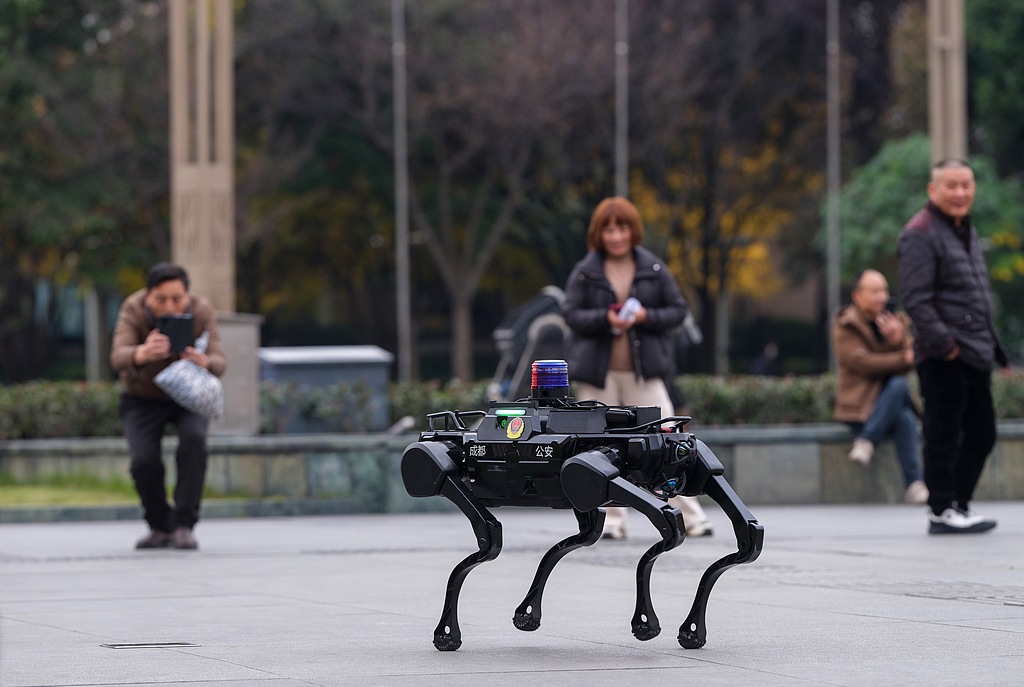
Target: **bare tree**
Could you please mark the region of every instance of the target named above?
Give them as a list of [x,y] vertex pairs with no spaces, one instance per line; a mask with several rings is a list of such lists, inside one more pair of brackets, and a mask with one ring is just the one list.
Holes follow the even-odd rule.
[[[488,3],[426,0],[408,3],[407,42],[410,154],[415,280],[419,293],[442,293],[450,306],[451,362],[456,377],[471,377],[472,306],[500,248],[531,250],[508,242],[509,234],[538,237],[539,228],[517,226],[534,215],[523,208],[564,198],[584,222],[590,203],[609,193],[613,120],[614,8],[613,0],[587,1],[500,0]],[[725,3],[681,3],[668,0],[630,0],[631,158],[634,177],[649,180],[659,200],[679,210],[665,228],[674,251],[696,258],[676,275],[692,288],[712,345],[722,353],[729,343],[715,334],[716,314],[750,269],[751,247],[767,240],[807,247],[816,219],[823,102],[823,11],[814,0],[747,0]],[[247,106],[239,104],[252,138],[240,147],[239,201],[241,229],[256,256],[293,245],[290,233],[340,245],[328,259],[303,252],[302,270],[290,270],[293,279],[328,270],[319,283],[327,309],[358,312],[358,320],[379,329],[391,302],[349,279],[350,265],[374,259],[378,279],[392,267],[387,254],[351,251],[319,225],[333,221],[345,227],[350,243],[390,236],[379,208],[382,186],[375,186],[377,206],[362,213],[343,210],[340,196],[361,192],[364,169],[378,167],[392,155],[390,3],[262,0],[242,8],[239,92],[259,84]],[[308,165],[350,168],[343,187],[298,183]],[[287,265],[278,257],[246,272],[260,289]],[[325,140],[348,140],[346,152],[362,158],[345,160],[326,150]],[[875,2],[858,3],[856,26],[869,27]],[[351,142],[371,140],[377,155]],[[330,298],[333,291],[352,296],[343,301]],[[282,302],[283,285],[271,299]]]
[[[425,235],[427,248],[439,271],[452,304],[452,361],[456,377],[471,378],[471,302],[497,249],[508,230],[513,213],[534,182],[542,144],[568,134],[573,125],[587,119],[586,110],[602,105],[598,97],[609,92],[612,65],[611,32],[601,35],[602,22],[593,20],[602,10],[601,4],[572,2],[560,3],[506,1],[487,4],[469,25],[439,28],[443,16],[412,16],[411,64],[416,64],[412,78],[410,139],[430,141],[411,162],[413,186],[412,216],[415,227]],[[435,40],[438,30],[447,33],[448,40]]]
[[[598,97],[609,94],[612,60],[611,3],[500,0],[486,3],[439,1],[409,3],[407,22],[411,211],[415,234],[430,258],[451,305],[451,360],[454,377],[472,379],[472,302],[499,246],[508,232],[514,213],[536,178],[542,150],[547,155],[582,122],[591,121]],[[306,90],[300,107],[321,121],[345,119],[356,122],[381,150],[391,152],[390,52],[387,18],[379,5],[344,8],[320,6],[317,26],[310,31],[311,44],[325,51],[312,61],[332,67],[314,72],[314,88]]]
[[639,152],[637,164],[654,187],[661,202],[676,207],[670,218],[670,241],[681,242],[685,269],[678,276],[696,292],[708,352],[714,352],[715,370],[723,373],[728,349],[728,302],[752,243],[772,238],[784,216],[814,199],[816,169],[806,166],[820,118],[815,114],[822,87],[812,68],[819,62],[821,22],[810,2],[795,0],[773,2],[699,3],[652,2],[637,19],[637,29],[649,38],[634,55],[632,75],[642,96],[634,108],[634,138]]

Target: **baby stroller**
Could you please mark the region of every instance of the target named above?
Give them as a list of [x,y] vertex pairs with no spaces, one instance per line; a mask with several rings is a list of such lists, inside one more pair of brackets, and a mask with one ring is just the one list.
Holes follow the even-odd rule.
[[496,371],[487,389],[488,400],[511,401],[530,396],[531,391],[531,378],[532,364],[535,360],[564,359],[569,329],[561,314],[561,306],[565,296],[564,291],[556,286],[550,285],[543,288],[538,295],[506,316],[492,334],[500,356]]

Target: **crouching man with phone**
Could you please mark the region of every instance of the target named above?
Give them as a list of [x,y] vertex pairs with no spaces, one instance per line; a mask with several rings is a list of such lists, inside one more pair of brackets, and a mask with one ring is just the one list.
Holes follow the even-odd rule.
[[[198,521],[207,463],[207,436],[209,419],[183,408],[168,397],[153,381],[159,372],[179,358],[187,359],[219,376],[226,370],[226,364],[212,306],[206,298],[189,292],[188,274],[181,266],[160,262],[150,270],[145,288],[132,294],[122,303],[114,333],[110,358],[113,369],[118,372],[122,387],[119,410],[130,453],[130,470],[151,532],[135,544],[138,549],[166,548],[195,549],[199,546],[191,531]],[[178,439],[176,454],[177,481],[174,490],[174,506],[168,503],[165,482],[166,472],[162,457],[161,442],[168,423],[175,426]],[[205,353],[191,345],[203,332],[208,332],[209,339]]]

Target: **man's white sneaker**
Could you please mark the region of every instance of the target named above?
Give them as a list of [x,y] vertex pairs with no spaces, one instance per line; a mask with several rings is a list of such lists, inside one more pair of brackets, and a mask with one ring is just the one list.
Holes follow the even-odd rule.
[[927,503],[929,492],[923,481],[919,480],[915,480],[905,489],[904,501],[909,504],[919,505]]
[[874,446],[872,442],[866,439],[860,438],[855,439],[852,447],[848,455],[849,460],[866,466],[870,463],[874,450]]
[[969,513],[965,513],[953,508],[947,508],[939,515],[929,514],[929,534],[964,534],[984,532],[995,528],[997,524],[995,520]]

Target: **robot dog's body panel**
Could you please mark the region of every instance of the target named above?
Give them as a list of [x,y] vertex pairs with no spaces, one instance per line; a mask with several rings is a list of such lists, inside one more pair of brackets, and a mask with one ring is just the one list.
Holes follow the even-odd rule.
[[[710,589],[725,569],[755,560],[761,550],[764,531],[723,478],[723,466],[705,444],[681,429],[690,418],[678,417],[662,418],[658,407],[609,406],[567,398],[567,383],[554,394],[536,393],[529,399],[513,402],[492,402],[487,413],[446,411],[429,415],[431,428],[405,450],[402,461],[402,479],[412,497],[444,496],[454,502],[471,521],[479,550],[459,563],[451,573],[442,615],[433,642],[439,650],[456,650],[462,643],[457,618],[458,595],[471,568],[498,556],[501,548],[501,525],[487,507],[524,506],[574,510],[580,532],[554,545],[542,559],[529,592],[512,619],[517,629],[533,630],[540,626],[542,589],[555,564],[570,551],[593,544],[601,537],[605,504],[634,507],[651,521],[663,538],[642,555],[637,568],[637,604],[631,630],[641,641],[655,637],[661,630],[649,596],[650,575],[656,557],[683,542],[685,528],[679,511],[664,502],[672,496],[706,494],[719,504],[730,518],[737,540],[738,551],[713,563],[703,575],[691,611],[679,632],[679,643],[687,649],[703,646],[706,635],[704,616]],[[466,420],[480,420],[472,430]]]

